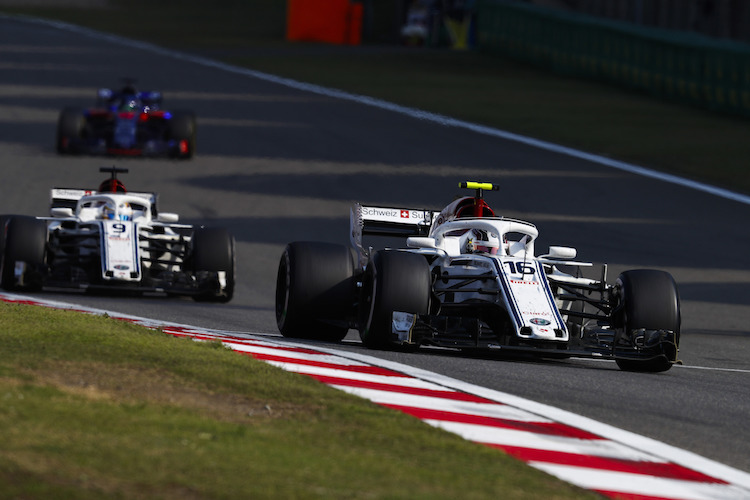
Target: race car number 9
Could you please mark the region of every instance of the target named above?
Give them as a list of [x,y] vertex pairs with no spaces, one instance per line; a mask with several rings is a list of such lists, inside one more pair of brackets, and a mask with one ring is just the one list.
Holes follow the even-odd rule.
[[125,224],[121,223],[116,223],[111,226],[114,232],[119,233],[123,233],[127,232],[127,227]]

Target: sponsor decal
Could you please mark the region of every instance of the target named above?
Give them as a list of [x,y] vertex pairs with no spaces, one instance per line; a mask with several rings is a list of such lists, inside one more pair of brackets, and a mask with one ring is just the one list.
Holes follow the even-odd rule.
[[88,196],[94,194],[93,190],[77,189],[53,188],[52,193],[54,197],[79,198],[83,196]]
[[514,284],[533,285],[538,285],[538,282],[534,281],[521,280],[511,279],[510,282]]
[[126,271],[124,270],[128,270],[131,268],[127,265],[116,265],[113,267],[117,270]]
[[399,217],[399,211],[391,209],[380,209],[374,208],[362,207],[362,214],[369,216],[394,217]]
[[[544,326],[550,325],[552,323],[548,320],[543,318],[532,318],[528,321],[535,325]],[[545,331],[547,330],[542,330]]]

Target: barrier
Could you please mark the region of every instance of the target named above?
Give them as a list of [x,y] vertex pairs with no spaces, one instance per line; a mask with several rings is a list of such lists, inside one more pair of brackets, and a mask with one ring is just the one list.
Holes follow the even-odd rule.
[[732,41],[712,39],[701,35],[656,29],[530,5],[499,0],[477,0],[477,46],[479,50],[504,54],[564,74],[592,78],[644,91],[656,96],[700,106],[719,111],[750,116],[750,45]]
[[359,2],[353,2],[349,0],[287,0],[287,21],[286,38],[290,41],[305,41],[320,42],[343,45],[359,45],[361,41],[363,17],[363,4]]

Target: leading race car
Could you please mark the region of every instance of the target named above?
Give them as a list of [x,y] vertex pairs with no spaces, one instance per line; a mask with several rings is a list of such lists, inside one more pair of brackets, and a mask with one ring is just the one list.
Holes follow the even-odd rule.
[[[357,328],[363,344],[371,348],[430,345],[468,350],[477,349],[530,353],[549,358],[582,357],[613,359],[623,371],[664,372],[677,362],[681,317],[678,291],[673,276],[661,270],[641,269],[622,272],[612,286],[606,283],[606,265],[602,265],[601,279],[583,277],[580,269],[593,264],[575,261],[575,248],[552,246],[545,255],[535,256],[536,227],[528,222],[496,216],[484,199],[483,192],[497,190],[496,184],[468,182],[459,185],[476,191],[474,195],[459,198],[439,212],[421,209],[372,207],[354,204],[350,221],[351,245],[357,260],[347,246],[318,242],[295,242],[288,244],[281,258],[277,276],[276,295],[276,320],[283,336],[338,341],[344,338],[349,328]],[[405,237],[405,248],[374,251],[362,243],[365,235]]]
[[150,192],[128,192],[116,175],[128,170],[113,167],[99,169],[112,175],[95,190],[59,188],[51,189],[50,217],[35,217],[16,215],[0,216],[2,227],[0,243],[0,283],[5,290],[40,291],[43,287],[130,292],[158,292],[173,295],[188,295],[199,301],[227,302],[232,299],[235,281],[234,237],[226,230],[178,224],[178,214],[157,212],[157,194]]
[[181,159],[188,159],[194,155],[196,138],[196,123],[194,114],[189,111],[169,111],[162,108],[162,96],[160,92],[153,91],[141,92],[136,90],[132,81],[126,81],[125,87],[118,91],[106,88],[99,89],[96,104],[91,108],[66,107],[60,113],[57,126],[56,149],[61,154],[97,154],[137,156],[166,156]]

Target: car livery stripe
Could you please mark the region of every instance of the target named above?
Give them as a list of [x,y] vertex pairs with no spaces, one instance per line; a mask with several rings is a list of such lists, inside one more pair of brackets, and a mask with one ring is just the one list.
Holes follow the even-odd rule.
[[133,261],[135,265],[137,275],[142,276],[141,262],[140,235],[140,223],[134,221],[133,226]]
[[106,229],[103,221],[97,221],[99,228],[100,247],[101,255],[100,259],[101,271],[101,277],[104,277],[106,273],[108,258],[109,260],[106,238]]
[[508,303],[508,308],[514,317],[517,328],[520,328],[524,323],[518,306],[515,299],[515,296],[512,291],[506,276],[502,268],[503,261],[499,259],[493,258],[491,260],[495,266],[499,281],[503,288],[503,295]]
[[2,301],[73,310],[94,314],[106,314],[110,317],[161,330],[177,337],[189,337],[201,341],[218,341],[240,353],[316,379],[333,387],[418,418],[430,425],[459,435],[469,440],[500,450],[558,478],[610,498],[637,500],[652,499],[687,500],[750,499],[750,474],[630,432],[515,396],[469,384],[437,374],[359,353],[329,348],[330,344],[305,344],[270,335],[222,331],[181,325],[64,303],[33,299],[13,294],[0,294]]
[[553,311],[559,328],[568,333],[567,328],[564,322],[557,306],[543,267],[542,263],[536,261],[536,267],[539,278],[538,280],[545,292],[550,310]]

